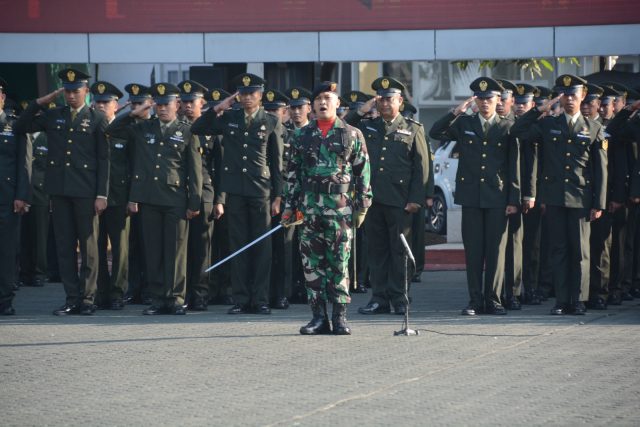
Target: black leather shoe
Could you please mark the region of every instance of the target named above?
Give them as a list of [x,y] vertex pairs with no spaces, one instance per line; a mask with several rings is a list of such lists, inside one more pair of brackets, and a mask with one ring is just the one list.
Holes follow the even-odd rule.
[[94,304],[82,304],[80,307],[80,314],[83,315],[92,315],[95,313],[96,307]]
[[521,310],[521,304],[517,296],[513,295],[509,301],[508,306],[510,310]]
[[205,302],[205,300],[200,298],[195,300],[188,305],[189,310],[196,311],[207,311],[208,309],[207,305]]
[[285,310],[289,308],[289,302],[287,298],[286,297],[282,297],[277,299],[273,305],[273,309]]
[[564,306],[562,305],[557,304],[550,310],[550,314],[553,315],[562,315],[566,314],[566,310]]
[[420,274],[416,274],[412,276],[411,282],[416,283],[422,282],[421,281],[421,276]]
[[175,305],[169,309],[169,314],[178,315],[186,315],[186,309],[181,305]]
[[15,315],[15,311],[10,302],[9,304],[4,304],[0,305],[0,315],[6,316],[11,315]]
[[118,298],[111,301],[109,309],[112,310],[122,310],[124,307],[124,302],[123,300]]
[[634,287],[629,291],[630,295],[634,298],[640,298],[640,288],[636,287]]
[[599,297],[598,298],[591,300],[587,303],[589,309],[598,310],[606,310],[607,308],[607,304],[606,302],[603,298]]
[[144,315],[158,315],[169,314],[168,308],[164,307],[160,307],[152,305],[142,311],[143,316]]
[[397,315],[405,315],[407,310],[407,307],[405,303],[401,302],[400,303],[394,304],[394,313]]
[[351,330],[347,323],[346,313],[347,311],[347,304],[335,303],[333,304],[332,323],[332,331],[334,335],[351,335]]
[[66,304],[53,311],[53,314],[59,316],[78,314],[80,313],[80,308],[78,305],[70,304]]
[[226,295],[222,297],[221,302],[222,305],[235,305],[235,302],[232,296],[230,295]]
[[359,283],[355,289],[350,292],[355,293],[357,293],[364,294],[368,292],[368,290],[364,285],[360,284]]
[[463,309],[461,313],[462,315],[473,316],[477,315],[479,311],[476,307],[471,304],[468,305],[468,306]]
[[610,305],[622,305],[622,296],[620,292],[615,292],[611,294],[610,294],[607,300],[607,304]]
[[248,313],[248,311],[245,306],[244,306],[240,304],[235,304],[226,312],[229,314],[244,314]]
[[255,307],[255,313],[257,314],[266,315],[270,315],[271,313],[271,309],[268,304],[262,304]]
[[42,287],[44,286],[46,281],[42,278],[37,278],[33,280],[32,286],[37,287]]
[[575,303],[572,310],[572,314],[577,315],[585,315],[587,310],[583,302],[578,302],[576,303]]
[[390,306],[387,304],[381,304],[377,302],[369,302],[365,307],[361,307],[358,309],[358,313],[367,315],[370,314],[381,314],[390,313]]
[[141,301],[142,305],[151,305],[153,303],[153,299],[151,297],[145,296],[146,297],[142,297]]
[[633,301],[634,299],[633,295],[629,292],[623,291],[621,296],[623,301]]
[[492,304],[494,305],[490,305],[486,311],[486,314],[495,315],[506,315],[507,313],[506,309],[501,305],[499,304]]

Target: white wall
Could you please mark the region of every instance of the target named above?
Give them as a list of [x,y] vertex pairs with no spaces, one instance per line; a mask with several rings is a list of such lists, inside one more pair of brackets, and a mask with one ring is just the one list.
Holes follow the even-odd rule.
[[440,30],[282,33],[233,33],[147,34],[34,34],[0,33],[1,62],[40,63],[44,62],[115,63],[194,63],[249,62],[390,61],[469,59],[496,59],[537,57],[607,55],[640,55],[640,24],[624,25],[559,27]]

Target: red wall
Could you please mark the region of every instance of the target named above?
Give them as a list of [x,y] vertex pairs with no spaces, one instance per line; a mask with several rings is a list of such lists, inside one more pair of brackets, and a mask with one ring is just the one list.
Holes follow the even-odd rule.
[[378,0],[0,0],[2,15],[1,32],[128,33],[310,31],[443,29],[552,26],[640,23],[640,1],[634,0]]

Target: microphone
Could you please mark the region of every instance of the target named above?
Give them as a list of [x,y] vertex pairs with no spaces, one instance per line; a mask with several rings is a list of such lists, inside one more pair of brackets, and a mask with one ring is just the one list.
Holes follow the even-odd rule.
[[406,254],[415,266],[415,259],[409,246],[406,240],[404,235],[401,233],[399,236],[403,246]]

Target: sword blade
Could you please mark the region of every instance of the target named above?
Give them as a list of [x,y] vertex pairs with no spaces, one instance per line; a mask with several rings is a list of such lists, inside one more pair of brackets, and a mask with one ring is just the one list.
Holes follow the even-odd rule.
[[278,225],[266,233],[249,243],[244,246],[228,256],[214,264],[205,270],[205,272],[209,272],[216,268],[227,261],[264,239],[283,227],[282,223]]

